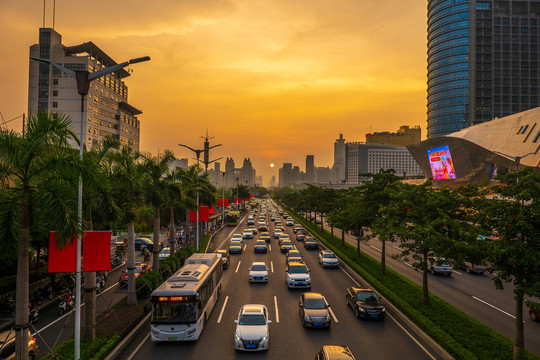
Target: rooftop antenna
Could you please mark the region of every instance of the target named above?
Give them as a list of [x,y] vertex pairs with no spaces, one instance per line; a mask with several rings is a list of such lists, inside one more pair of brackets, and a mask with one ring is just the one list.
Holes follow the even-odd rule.
[[55,25],[55,0],[53,0],[53,27],[52,27],[54,31]]
[[44,0],[44,4],[43,15],[43,24],[42,28],[45,28],[45,16],[46,4],[46,0]]

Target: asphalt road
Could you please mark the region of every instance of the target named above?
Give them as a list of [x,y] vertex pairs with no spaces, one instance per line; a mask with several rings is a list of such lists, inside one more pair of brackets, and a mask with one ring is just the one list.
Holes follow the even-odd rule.
[[[513,296],[513,283],[504,284],[504,290],[496,290],[492,279],[493,275],[488,273],[480,274],[470,274],[463,270],[454,268],[452,276],[428,274],[428,283],[429,291],[502,334],[513,340],[515,333],[515,302]],[[399,243],[386,243],[386,265],[422,286],[422,272],[414,269],[410,264],[398,259],[393,259],[392,255],[400,253]],[[540,341],[537,340],[540,333],[540,322],[531,320],[528,316],[527,309],[524,305],[525,348],[540,356]],[[382,244],[378,239],[374,239],[360,245],[363,252],[380,261]],[[356,247],[356,237],[346,234],[345,240]],[[334,229],[334,235],[341,236],[341,230]],[[328,223],[324,226],[329,230]]]
[[[345,289],[356,284],[343,270],[323,269],[318,263],[317,257],[318,251],[305,250],[301,242],[295,242],[291,226],[287,231],[302,254],[306,263],[311,270],[312,286],[311,291],[322,293],[330,304],[333,315],[331,329],[303,329],[298,311],[298,299],[303,290],[288,290],[285,281],[285,254],[280,253],[277,240],[272,239],[270,251],[266,254],[254,254],[253,245],[259,234],[252,240],[245,240],[245,251],[240,255],[231,255],[231,265],[224,272],[222,293],[198,341],[192,342],[156,343],[149,340],[149,328],[134,350],[130,354],[124,353],[125,359],[229,359],[254,357],[269,359],[313,359],[320,347],[326,344],[338,344],[347,345],[358,358],[381,359],[394,359],[398,356],[405,359],[437,359],[436,355],[427,353],[421,340],[413,339],[394,319],[391,313],[384,321],[368,321],[356,319],[352,310],[345,305]],[[268,351],[259,353],[235,351],[233,339],[235,327],[235,320],[241,307],[249,303],[263,304],[268,308],[270,316],[270,345]],[[255,261],[264,261],[271,270],[268,284],[249,284],[248,279],[248,267]],[[246,223],[245,219],[237,228],[225,228],[213,238],[219,248],[226,248],[231,233],[241,233]],[[268,223],[273,231],[273,225],[268,218]]]

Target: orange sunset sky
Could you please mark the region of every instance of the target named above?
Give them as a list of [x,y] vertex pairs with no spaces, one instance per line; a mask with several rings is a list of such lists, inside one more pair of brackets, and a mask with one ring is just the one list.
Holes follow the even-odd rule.
[[[211,153],[211,159],[233,157],[238,167],[248,156],[266,185],[284,162],[292,162],[305,171],[305,155],[314,154],[316,166],[333,166],[333,141],[342,133],[347,141],[364,141],[367,132],[395,131],[402,125],[420,125],[425,139],[426,115],[426,1],[411,0],[116,0],[87,2],[56,0],[55,30],[62,35],[64,44],[69,46],[92,41],[117,62],[146,55],[153,59],[149,62],[132,65],[133,75],[125,80],[129,90],[129,103],[141,110],[141,150],[157,154],[158,150],[172,149],[178,158],[188,157],[194,163],[192,153],[176,144],[181,143],[202,149],[202,137],[208,128],[213,144],[224,144]],[[0,0],[0,111],[6,121],[27,112],[29,47],[38,42],[38,30],[43,24],[43,0]],[[45,26],[52,27],[53,0],[47,0]],[[10,128],[21,129],[21,119],[9,123]]]

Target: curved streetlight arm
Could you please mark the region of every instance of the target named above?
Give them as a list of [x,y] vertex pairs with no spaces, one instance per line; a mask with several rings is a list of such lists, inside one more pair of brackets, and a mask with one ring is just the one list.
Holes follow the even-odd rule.
[[69,76],[73,78],[77,78],[76,77],[75,71],[68,69],[62,66],[47,59],[40,58],[36,57],[30,56],[30,59],[40,62],[49,64],[61,71],[65,73]]

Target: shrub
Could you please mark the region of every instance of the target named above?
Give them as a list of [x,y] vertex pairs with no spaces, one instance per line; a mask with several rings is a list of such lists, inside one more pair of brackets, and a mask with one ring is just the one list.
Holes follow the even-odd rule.
[[163,277],[162,276],[159,272],[155,271],[151,271],[146,274],[145,273],[145,277],[150,279],[151,285],[152,290],[156,289],[163,281]]
[[152,290],[151,286],[152,286],[151,282],[147,279],[146,280],[144,274],[143,276],[139,276],[136,280],[135,285],[138,299],[147,299],[151,294]]
[[172,270],[170,265],[165,259],[160,262],[159,267],[160,268],[159,271],[163,278],[168,279],[172,274]]
[[[106,356],[116,344],[120,337],[117,335],[110,338],[96,338],[93,344],[91,340],[85,339],[81,339],[80,350],[80,359],[83,360],[104,359]],[[62,343],[53,350],[53,354],[57,354],[56,356],[52,355],[47,355],[41,358],[47,360],[51,359],[60,360],[70,360],[74,358],[74,339],[72,338]]]

